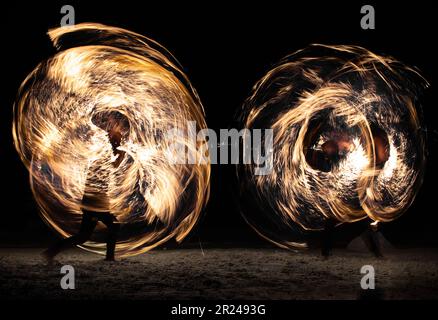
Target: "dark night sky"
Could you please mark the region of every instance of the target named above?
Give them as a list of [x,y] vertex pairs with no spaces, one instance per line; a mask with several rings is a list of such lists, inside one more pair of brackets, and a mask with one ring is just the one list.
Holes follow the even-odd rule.
[[[206,110],[208,126],[213,129],[233,127],[233,116],[250,92],[252,86],[282,57],[312,43],[361,45],[377,53],[391,55],[407,64],[418,67],[432,86],[426,93],[424,106],[425,124],[428,131],[428,163],[424,184],[413,206],[402,218],[387,227],[387,234],[397,242],[423,245],[438,244],[435,188],[438,135],[433,99],[436,82],[436,32],[434,12],[430,3],[410,5],[397,2],[388,5],[376,4],[376,30],[363,31],[360,27],[360,6],[369,3],[345,4],[337,2],[321,5],[308,1],[298,5],[295,1],[269,1],[264,4],[239,5],[235,2],[214,1],[202,5],[194,4],[171,5],[166,2],[150,6],[149,1],[134,2],[120,1],[116,4],[105,2],[88,3],[84,2],[68,2],[76,8],[76,22],[96,22],[120,27],[140,33],[161,43],[179,60],[200,96]],[[5,56],[3,62],[0,127],[0,157],[3,180],[0,244],[24,241],[37,245],[53,238],[53,233],[40,221],[29,187],[27,171],[20,161],[13,147],[11,133],[12,105],[19,85],[29,72],[41,61],[54,53],[46,33],[47,29],[58,26],[62,16],[59,12],[62,4],[33,4],[29,5],[12,4],[3,11],[3,32],[2,51]],[[221,243],[244,242],[263,243],[241,218],[231,184],[233,167],[213,165],[211,198],[203,217],[189,239]]]

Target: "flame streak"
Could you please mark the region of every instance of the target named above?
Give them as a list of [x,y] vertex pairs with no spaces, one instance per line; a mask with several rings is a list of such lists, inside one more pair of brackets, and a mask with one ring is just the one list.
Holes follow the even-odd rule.
[[[283,247],[298,247],[300,243],[283,239],[274,230],[286,230],[298,229],[304,232],[322,229],[328,219],[341,223],[357,221],[368,217],[375,221],[387,222],[398,218],[411,204],[422,181],[424,162],[424,144],[417,112],[416,90],[428,83],[413,69],[405,66],[391,58],[378,56],[360,47],[312,45],[287,57],[257,83],[252,94],[245,103],[241,115],[241,120],[245,128],[272,128],[274,132],[273,155],[273,173],[268,175],[254,175],[254,165],[241,166],[238,171],[243,194],[257,203],[262,212],[256,217],[255,210],[243,211],[245,219],[263,236]],[[342,157],[328,170],[322,170],[310,164],[307,154],[321,150],[321,146],[328,140],[336,141]],[[376,129],[387,142],[386,151],[388,156],[383,165],[378,166],[378,147],[376,140]]]
[[[45,221],[65,238],[77,231],[81,220],[81,203],[87,171],[92,162],[100,159],[101,172],[110,172],[109,186],[110,210],[120,222],[122,226],[116,252],[119,256],[134,255],[146,251],[173,237],[180,242],[195,224],[208,197],[210,165],[174,165],[169,162],[166,153],[170,144],[176,143],[186,146],[190,155],[197,157],[197,147],[185,141],[175,141],[176,137],[166,137],[165,132],[171,128],[186,132],[186,121],[195,121],[200,129],[206,128],[203,108],[196,93],[172,56],[156,42],[126,30],[95,24],[80,24],[73,27],[53,29],[48,34],[59,53],[38,65],[22,84],[14,111],[13,133],[15,145],[30,174],[32,189]],[[128,118],[130,126],[129,134],[119,148],[127,153],[116,170],[112,165],[114,157],[107,133],[92,123],[92,113],[116,110]],[[102,254],[105,248],[104,239],[86,242],[83,248]],[[105,230],[98,225],[98,233]],[[103,208],[86,208],[97,211]]]

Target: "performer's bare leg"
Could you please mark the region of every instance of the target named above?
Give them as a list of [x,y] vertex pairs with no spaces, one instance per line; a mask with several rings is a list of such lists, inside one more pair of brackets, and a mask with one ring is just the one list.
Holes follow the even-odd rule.
[[120,228],[120,225],[118,221],[110,214],[101,221],[106,225],[107,229],[107,242],[106,261],[115,261],[115,249],[117,238],[118,232]]
[[332,220],[327,220],[325,227],[322,233],[321,249],[321,253],[323,257],[327,258],[331,255],[331,251],[333,247],[333,236],[334,232],[335,224]]
[[372,222],[368,227],[366,231],[361,236],[364,242],[367,247],[375,256],[379,258],[383,257],[380,244],[378,237],[378,223],[376,222]]
[[89,213],[84,211],[82,218],[80,229],[78,233],[67,238],[63,239],[59,241],[43,252],[43,256],[47,259],[49,263],[53,261],[54,257],[63,251],[73,246],[82,244],[88,240],[91,236],[97,224],[98,220]]

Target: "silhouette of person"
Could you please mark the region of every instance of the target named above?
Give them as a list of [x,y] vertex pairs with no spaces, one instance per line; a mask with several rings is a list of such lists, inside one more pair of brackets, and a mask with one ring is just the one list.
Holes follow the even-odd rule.
[[[350,144],[346,141],[338,140],[339,141],[329,140],[324,143],[317,157],[313,156],[314,160],[322,171],[330,171],[334,163],[339,162],[339,152],[343,149],[348,149]],[[389,156],[389,146],[388,139],[384,131],[376,129],[372,131],[375,151],[375,164],[377,169],[382,169]],[[362,239],[369,250],[378,258],[383,257],[381,250],[381,248],[377,234],[380,226],[378,222],[371,222],[361,237]],[[321,235],[321,252],[324,257],[330,256],[333,245],[333,239],[336,223],[333,219],[328,219],[325,224],[324,228]]]
[[[125,152],[118,149],[123,139],[129,132],[129,121],[124,115],[117,111],[96,113],[92,118],[93,124],[106,131],[112,147],[112,154],[117,157],[113,162],[110,155],[99,158],[92,162],[88,169],[87,174],[84,193],[81,204],[83,213],[80,228],[78,233],[67,238],[61,240],[42,253],[50,263],[57,254],[66,249],[75,245],[79,245],[89,240],[98,222],[102,222],[107,228],[107,237],[106,241],[107,247],[105,260],[110,261],[115,261],[115,246],[120,225],[115,215],[110,212],[110,202],[108,194],[108,188],[110,180],[114,174],[114,170],[119,166],[125,156]],[[111,163],[110,167],[107,163]]]

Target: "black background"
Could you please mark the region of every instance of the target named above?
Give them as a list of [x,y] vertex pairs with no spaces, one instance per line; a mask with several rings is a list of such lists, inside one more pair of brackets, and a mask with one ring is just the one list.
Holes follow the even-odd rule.
[[[438,246],[436,201],[437,149],[438,140],[435,107],[436,65],[436,15],[431,2],[403,4],[397,2],[386,4],[368,2],[346,3],[331,1],[322,5],[311,1],[271,1],[242,3],[235,1],[210,1],[202,3],[193,2],[176,4],[162,1],[157,3],[120,1],[116,2],[67,2],[75,7],[76,23],[95,22],[121,27],[144,35],[161,43],[178,59],[200,96],[205,108],[208,127],[215,129],[233,127],[233,118],[255,83],[281,58],[312,43],[361,45],[376,53],[391,55],[409,65],[418,67],[431,84],[424,101],[425,129],[427,133],[428,161],[424,183],[414,204],[404,216],[385,228],[393,241],[402,245]],[[16,1],[2,7],[2,45],[3,63],[0,117],[0,154],[2,181],[0,220],[0,245],[20,244],[41,245],[53,240],[55,236],[39,217],[28,183],[28,173],[15,151],[12,141],[11,128],[13,103],[20,84],[39,62],[55,53],[46,34],[48,29],[59,26],[62,15],[59,10],[64,3],[48,3],[27,4]],[[232,184],[233,167],[226,165],[213,165],[210,200],[202,218],[185,243],[205,242],[226,245],[265,244],[246,224],[240,215]],[[360,7],[365,4],[373,4],[376,11],[376,30],[362,30],[360,26]]]

